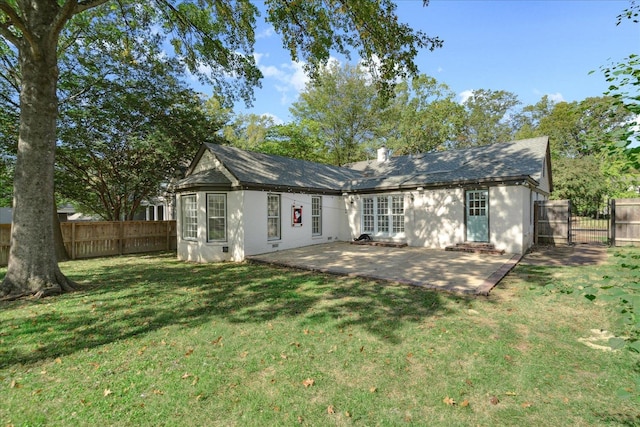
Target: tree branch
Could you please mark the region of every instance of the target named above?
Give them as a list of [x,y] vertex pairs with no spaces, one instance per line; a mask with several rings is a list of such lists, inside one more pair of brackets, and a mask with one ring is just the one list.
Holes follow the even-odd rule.
[[89,9],[97,7],[103,4],[108,2],[110,0],[81,0],[77,5],[75,9],[74,14],[77,14]]
[[29,43],[29,44],[33,46],[31,33],[27,29],[25,24],[21,17],[16,12],[10,4],[5,0],[0,0],[0,11],[4,13],[8,17],[8,21],[1,26],[0,27],[0,34],[17,47],[18,47],[21,39],[8,29],[12,26],[20,30]]
[[53,27],[53,34],[58,35],[72,16],[80,13],[86,10],[97,7],[105,3],[110,0],[68,0],[63,5],[56,17]]

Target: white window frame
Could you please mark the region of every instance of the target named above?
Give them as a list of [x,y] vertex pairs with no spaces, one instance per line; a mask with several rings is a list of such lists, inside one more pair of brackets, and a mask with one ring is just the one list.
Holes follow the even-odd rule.
[[322,196],[312,196],[311,218],[312,230],[312,236],[322,236]]
[[[206,193],[207,207],[207,242],[227,242],[227,199],[225,193]],[[212,219],[214,223],[222,220],[223,230],[223,237],[212,238]],[[222,212],[218,211],[216,212],[214,208],[210,203],[215,200],[222,201]]]
[[197,194],[187,194],[185,195],[181,195],[181,218],[182,238],[185,240],[197,240],[198,234],[198,223],[197,212],[198,214],[197,198]]
[[[267,193],[267,240],[271,241],[274,240],[281,240],[282,227],[281,216],[282,209],[281,202],[281,195],[279,194]],[[270,204],[272,200],[277,200],[277,211],[272,211]],[[272,230],[270,225],[273,221],[276,225],[277,233],[271,235]]]
[[390,195],[366,196],[362,197],[362,209],[361,213],[362,227],[362,233],[371,234],[375,236],[394,237],[403,237],[405,232],[405,202],[403,194]]

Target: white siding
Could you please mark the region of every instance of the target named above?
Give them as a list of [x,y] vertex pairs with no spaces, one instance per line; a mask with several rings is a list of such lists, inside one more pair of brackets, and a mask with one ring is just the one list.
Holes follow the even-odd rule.
[[[345,219],[344,199],[340,196],[320,195],[322,199],[322,235],[312,237],[311,222],[311,194],[276,192],[271,194],[281,194],[281,240],[269,240],[267,236],[267,191],[227,191],[227,232],[228,238],[226,242],[206,242],[206,192],[197,192],[198,214],[198,238],[194,241],[187,241],[181,238],[182,234],[180,221],[178,221],[178,259],[197,262],[242,261],[246,256],[338,240],[349,239],[344,229]],[[292,226],[292,205],[303,207],[303,226]],[[228,247],[228,253],[222,250]],[[178,205],[178,211],[182,207]]]
[[432,248],[443,248],[465,240],[464,212],[464,189],[441,189],[436,190],[412,191],[414,199],[407,214],[408,218],[406,232],[408,245]]
[[[240,191],[227,192],[227,241],[207,242],[207,222],[206,211],[207,205],[206,196],[207,192],[197,192],[198,220],[198,234],[196,240],[183,240],[182,235],[182,223],[178,219],[177,226],[177,254],[179,259],[188,261],[197,262],[242,261],[244,257],[243,242],[244,244],[242,195]],[[181,213],[181,198],[177,196],[177,210]],[[212,193],[221,193],[217,191]]]
[[[198,214],[198,236],[196,241],[184,241],[178,220],[178,255],[180,259],[196,262],[241,261],[247,256],[338,240],[349,241],[361,234],[361,208],[363,195],[334,196],[318,194],[322,199],[322,235],[313,236],[311,226],[311,197],[317,194],[272,192],[281,195],[281,240],[269,240],[267,234],[267,191],[243,191],[227,191],[227,232],[228,238],[226,242],[206,242],[206,192],[197,192]],[[405,205],[405,234],[397,239],[405,242],[410,246],[433,248],[441,248],[465,241],[465,221],[464,188],[395,192],[403,195]],[[509,253],[523,253],[532,245],[533,236],[532,202],[546,197],[525,186],[498,186],[489,188],[489,223],[490,243]],[[292,226],[292,209],[294,205],[303,208],[303,226]],[[180,212],[180,196],[176,210]]]
[[524,245],[525,220],[526,215],[526,233],[529,229],[528,214],[528,208],[530,196],[529,188],[525,186],[499,186],[489,188],[489,200],[490,206],[489,221],[490,243],[493,243],[497,249],[504,250],[509,253],[522,253]]

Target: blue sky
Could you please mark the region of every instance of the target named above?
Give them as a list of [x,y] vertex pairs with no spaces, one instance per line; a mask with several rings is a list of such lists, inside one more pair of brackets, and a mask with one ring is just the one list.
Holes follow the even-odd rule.
[[[399,0],[397,12],[400,20],[432,36],[438,36],[444,40],[444,46],[432,52],[427,50],[421,51],[416,59],[420,72],[434,77],[440,82],[447,84],[462,100],[467,92],[474,89],[506,90],[515,93],[525,105],[536,103],[545,94],[559,101],[579,101],[591,96],[601,96],[607,85],[598,68],[613,61],[620,60],[632,53],[640,53],[640,25],[627,20],[616,27],[616,16],[629,6],[629,0],[433,0],[424,8],[421,0]],[[281,121],[290,121],[289,107],[303,89],[307,79],[300,63],[293,63],[282,45],[280,37],[267,23],[259,22],[255,49],[257,62],[264,75],[261,88],[255,91],[254,107],[248,108],[242,103],[236,104],[236,111],[272,115]],[[209,95],[206,88],[199,88]]]

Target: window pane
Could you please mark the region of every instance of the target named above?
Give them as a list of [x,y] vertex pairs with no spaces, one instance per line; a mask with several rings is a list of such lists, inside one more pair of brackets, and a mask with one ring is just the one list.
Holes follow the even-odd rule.
[[280,195],[274,194],[269,194],[267,200],[267,217],[268,239],[271,240],[275,240],[280,239],[281,218],[280,217]]
[[389,219],[388,215],[378,215],[377,218],[378,224],[377,222],[378,228],[378,232],[388,233],[389,229]]
[[189,195],[187,196],[182,196],[181,200],[182,212],[182,234],[184,239],[197,239],[197,208],[196,195]]
[[207,194],[207,210],[208,226],[207,231],[208,241],[226,240],[226,194]]
[[404,196],[392,196],[392,233],[400,233],[404,232]]
[[362,221],[363,219],[362,232],[365,233],[374,233],[374,198],[363,198],[363,214]]
[[322,221],[321,212],[322,198],[313,196],[312,198],[311,221],[312,219],[312,235],[317,236],[322,234]]

